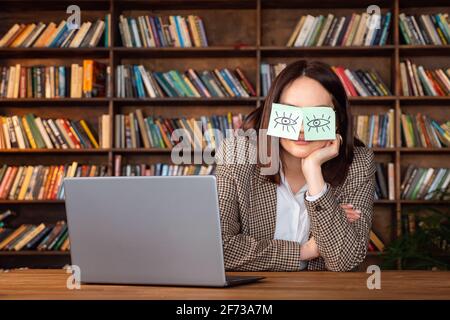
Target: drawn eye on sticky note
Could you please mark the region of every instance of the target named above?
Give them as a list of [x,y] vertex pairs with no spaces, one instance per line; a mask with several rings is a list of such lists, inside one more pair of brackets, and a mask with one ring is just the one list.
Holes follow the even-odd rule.
[[332,107],[322,106],[317,106],[313,107],[308,107],[302,108],[304,128],[304,136],[306,141],[323,140],[332,140],[336,138],[335,112]]
[[299,136],[302,121],[303,117],[302,113],[302,109],[297,107],[275,103],[273,103],[272,106],[271,114],[269,119],[268,130],[267,134],[273,136],[295,140],[297,140]]

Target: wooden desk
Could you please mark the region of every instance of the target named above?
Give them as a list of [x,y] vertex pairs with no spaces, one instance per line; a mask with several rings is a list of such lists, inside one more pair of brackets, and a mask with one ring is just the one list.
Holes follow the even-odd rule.
[[381,290],[367,290],[366,283],[369,274],[358,272],[344,273],[322,272],[272,273],[259,272],[255,273],[246,273],[246,275],[261,275],[266,277],[262,282],[230,288],[159,287],[155,286],[128,286],[106,285],[92,285],[82,284],[80,290],[69,290],[65,287],[68,274],[63,270],[30,270],[14,270],[7,272],[0,272],[0,299],[219,299],[314,299],[450,299],[450,272],[406,271],[381,271]]

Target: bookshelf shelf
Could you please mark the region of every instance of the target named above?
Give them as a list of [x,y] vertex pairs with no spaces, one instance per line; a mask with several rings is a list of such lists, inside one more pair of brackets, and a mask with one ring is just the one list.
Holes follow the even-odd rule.
[[376,153],[392,153],[396,151],[396,148],[372,148],[373,152]]
[[[450,96],[442,97],[423,96],[419,97],[401,96],[400,61],[409,58],[429,68],[449,67],[450,45],[402,45],[398,22],[400,13],[428,14],[435,11],[448,11],[448,0],[343,0],[184,0],[47,0],[39,1],[39,7],[33,0],[0,0],[0,16],[0,33],[4,34],[13,23],[60,21],[68,5],[77,4],[82,8],[83,19],[93,20],[110,12],[113,25],[111,47],[85,48],[0,48],[0,66],[15,63],[28,63],[28,58],[34,65],[52,63],[63,64],[86,59],[100,59],[111,67],[111,84],[114,92],[115,68],[121,64],[144,64],[157,71],[173,69],[184,70],[191,67],[198,70],[208,70],[224,67],[241,67],[256,89],[257,96],[248,98],[128,98],[108,97],[102,98],[0,99],[0,109],[8,114],[32,112],[42,117],[60,117],[62,112],[90,114],[92,119],[106,112],[112,117],[110,137],[114,141],[114,115],[132,112],[139,107],[147,114],[169,117],[186,117],[239,112],[246,113],[264,104],[261,87],[260,68],[262,63],[292,62],[297,59],[321,60],[332,65],[343,65],[350,68],[376,68],[391,90],[393,96],[348,97],[354,113],[361,114],[385,112],[389,109],[395,109],[395,148],[374,148],[376,161],[395,163],[395,200],[376,200],[373,225],[385,244],[401,235],[401,208],[418,205],[449,206],[450,201],[400,200],[400,187],[403,169],[409,164],[425,166],[450,166],[450,148],[406,148],[401,146],[400,114],[406,111],[429,113],[442,119],[450,117]],[[339,16],[363,12],[371,4],[379,5],[383,12],[392,11],[392,27],[386,45],[369,47],[363,46],[337,47],[285,47],[299,17],[306,14],[323,15],[334,13]],[[148,15],[181,15],[196,14],[205,19],[205,25],[210,46],[198,48],[122,48],[117,23],[121,14],[127,16]],[[107,149],[58,149],[0,150],[1,161],[12,165],[69,163],[75,161],[107,165],[109,174],[114,172],[114,156],[119,155],[130,159],[129,163],[151,163],[169,161],[171,148],[130,149],[112,147]],[[65,215],[64,200],[0,200],[1,209],[13,208],[23,221],[43,216],[43,222],[54,222],[55,215],[63,219]],[[35,258],[51,266],[67,260],[69,252],[38,251],[0,252],[0,256],[14,260],[19,256],[24,261],[22,266],[31,266]],[[380,252],[368,252],[371,259],[380,259]]]
[[404,205],[450,205],[450,201],[442,200],[400,200],[399,202]]
[[70,252],[66,251],[46,251],[28,250],[25,250],[21,251],[0,251],[0,256],[70,256]]
[[86,107],[95,106],[107,106],[111,99],[105,98],[28,98],[6,99],[0,99],[0,106],[10,105],[15,106],[25,105],[28,106],[32,105],[35,106],[60,105],[69,106],[81,106],[79,107],[88,106]]
[[291,56],[299,57],[336,55],[352,57],[353,56],[359,56],[363,53],[366,56],[379,56],[381,55],[388,56],[393,54],[395,46],[391,45],[387,45],[383,46],[341,46],[333,47],[329,46],[315,47],[296,47],[274,46],[264,46],[260,47],[261,55],[264,57],[293,57]]
[[141,98],[143,99],[135,98],[113,98],[112,101],[117,105],[129,104],[136,105],[156,105],[160,104],[169,105],[177,105],[175,106],[184,105],[221,105],[225,104],[242,105],[250,105],[254,106],[259,99],[257,97],[241,98],[195,98],[182,97],[178,98]]
[[402,105],[407,105],[422,104],[427,103],[425,104],[430,104],[430,106],[439,105],[450,105],[450,96],[421,96],[417,97],[411,96],[399,96],[398,99]]
[[437,54],[439,55],[446,54],[450,53],[450,45],[399,45],[398,47],[401,55],[405,54],[406,55],[414,55],[412,56],[419,55],[428,55]]
[[8,154],[15,153],[26,154],[24,153],[36,154],[40,154],[44,153],[49,154],[68,154],[79,153],[92,154],[96,153],[98,154],[102,154],[110,152],[110,149],[0,149],[0,154],[4,153]]
[[394,200],[378,199],[380,200],[375,200],[374,203],[376,205],[395,205],[396,203],[396,201]]
[[255,57],[257,50],[255,46],[238,46],[234,47],[230,46],[222,46],[222,47],[180,48],[173,47],[163,48],[131,48],[117,47],[112,50],[117,58],[124,58],[128,59],[133,58],[146,58],[150,57],[154,58],[195,57]]
[[82,56],[83,58],[87,58],[108,59],[110,51],[110,48],[103,48],[100,47],[96,48],[0,48],[0,59],[9,58],[17,59],[32,58],[57,58],[72,57],[76,55]]
[[157,153],[170,153],[171,151],[171,149],[165,148],[140,148],[136,149],[128,148],[115,148],[111,150],[116,153],[127,153],[131,154],[136,153],[150,153],[148,154]]
[[398,151],[405,153],[445,153],[450,154],[450,148],[410,148],[402,147],[397,149],[400,150]]
[[[385,105],[390,103],[394,103],[397,99],[397,97],[393,96],[370,96],[368,97],[349,97],[349,101],[352,105],[354,107],[359,107],[359,105]],[[260,96],[259,100],[264,103],[265,97],[261,97]]]
[[59,204],[63,204],[66,202],[63,200],[0,200],[0,205],[46,205],[50,204],[52,205]]

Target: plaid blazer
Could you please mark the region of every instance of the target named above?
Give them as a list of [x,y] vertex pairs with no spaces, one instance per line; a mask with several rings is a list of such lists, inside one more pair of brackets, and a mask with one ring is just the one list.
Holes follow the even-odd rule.
[[[222,160],[234,152],[237,157],[248,157],[257,148],[249,143],[245,136],[232,139],[225,139],[216,153],[216,174],[221,220],[225,270],[242,271],[300,271],[300,246],[298,242],[274,239],[276,220],[277,196],[277,185],[260,173],[260,168],[255,162],[235,164]],[[310,218],[310,237],[314,236],[321,256],[308,262],[308,270],[350,271],[359,265],[364,259],[366,255],[372,218],[375,182],[374,154],[368,147],[355,147],[353,160],[345,181],[337,187],[329,187],[326,193],[315,201],[304,201]],[[352,223],[348,222],[344,211],[341,207],[340,203],[350,203],[362,213],[360,218]],[[241,147],[237,149],[238,141]]]

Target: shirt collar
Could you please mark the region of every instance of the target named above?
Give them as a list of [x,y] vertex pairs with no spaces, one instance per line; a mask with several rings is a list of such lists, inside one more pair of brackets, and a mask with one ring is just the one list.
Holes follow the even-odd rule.
[[296,196],[307,191],[307,186],[305,182],[305,185],[295,194],[294,195],[287,180],[284,174],[284,173],[281,160],[279,162],[279,168],[280,180],[281,184],[287,188],[294,196]]

